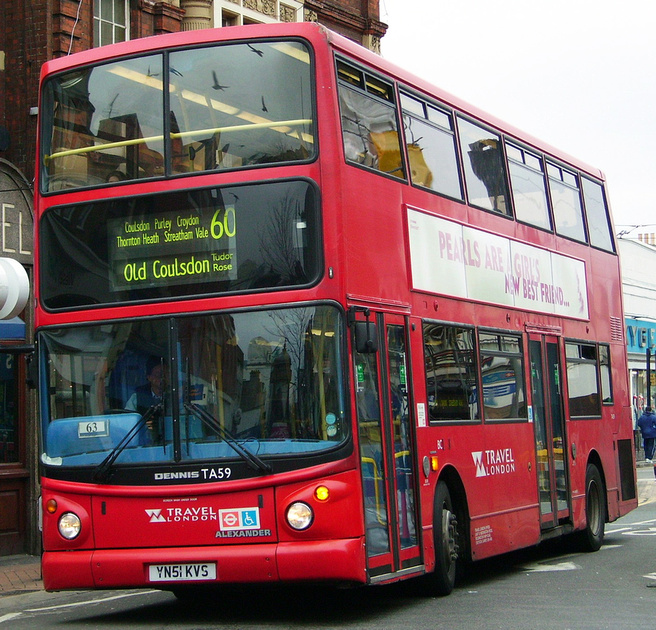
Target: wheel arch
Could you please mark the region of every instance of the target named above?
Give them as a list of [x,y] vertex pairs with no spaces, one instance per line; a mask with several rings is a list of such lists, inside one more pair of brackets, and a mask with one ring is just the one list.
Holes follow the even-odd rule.
[[[450,492],[452,505],[458,521],[462,525],[459,529],[459,544],[462,551],[460,555],[461,560],[465,562],[471,562],[470,517],[466,490],[458,471],[452,466],[446,466],[440,473],[438,481],[443,481],[447,486]],[[433,499],[435,502],[435,495],[437,488],[436,482],[434,492]]]
[[602,495],[604,499],[605,515],[605,522],[609,522],[609,510],[607,489],[608,489],[604,468],[601,457],[597,451],[593,448],[588,455],[585,467],[586,474],[587,476],[587,469],[589,465],[594,465],[598,470],[603,486],[603,491]]

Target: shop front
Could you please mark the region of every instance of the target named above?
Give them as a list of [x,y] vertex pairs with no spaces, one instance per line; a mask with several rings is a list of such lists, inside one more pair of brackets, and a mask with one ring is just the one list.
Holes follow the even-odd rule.
[[[26,307],[18,312],[4,311],[0,304],[0,556],[26,552],[37,553],[39,544],[36,523],[36,499],[38,492],[35,428],[36,407],[33,393],[26,386],[26,357],[31,348],[33,327],[31,306],[33,301],[28,298]],[[32,192],[29,184],[19,170],[7,161],[0,159],[0,259],[9,260],[12,264],[0,264],[0,298],[15,290],[16,270],[30,278],[32,273]]]
[[628,365],[630,381],[633,419],[634,423],[634,438],[637,456],[642,458],[642,438],[636,423],[646,406],[650,404],[656,407],[656,321],[643,320],[637,318],[625,317],[625,323],[628,357]]

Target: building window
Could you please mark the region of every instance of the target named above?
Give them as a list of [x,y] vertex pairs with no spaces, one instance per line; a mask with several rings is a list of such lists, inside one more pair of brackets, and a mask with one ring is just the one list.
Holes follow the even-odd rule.
[[214,26],[236,26],[250,24],[281,22],[303,22],[303,2],[298,0],[214,0],[213,4]]
[[19,449],[21,434],[19,425],[18,408],[18,376],[17,355],[10,353],[0,353],[0,465],[7,463],[16,463],[20,461]]
[[94,0],[94,46],[101,46],[126,41],[128,38],[128,19],[129,13],[127,0]]

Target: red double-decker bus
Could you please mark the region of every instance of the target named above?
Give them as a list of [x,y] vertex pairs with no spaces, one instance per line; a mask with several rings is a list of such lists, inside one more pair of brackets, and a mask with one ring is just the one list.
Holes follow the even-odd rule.
[[385,62],[377,56],[315,24],[229,28],[154,37],[96,49],[46,63],[42,72],[36,204],[36,317],[40,402],[44,583],[46,590],[153,586],[184,594],[201,585],[319,581],[344,584],[386,583],[419,575],[435,594],[452,591],[457,566],[570,533],[588,550],[599,549],[606,525],[637,506],[619,267],[603,175]]

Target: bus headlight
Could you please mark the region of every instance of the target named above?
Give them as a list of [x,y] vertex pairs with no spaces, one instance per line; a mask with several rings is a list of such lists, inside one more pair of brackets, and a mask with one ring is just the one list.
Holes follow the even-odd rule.
[[78,536],[81,530],[81,520],[77,515],[71,512],[65,512],[60,518],[58,524],[59,533],[68,540],[73,540]]
[[301,531],[309,528],[313,520],[313,511],[308,504],[301,502],[295,502],[288,507],[286,517],[289,524],[292,528],[298,531]]

